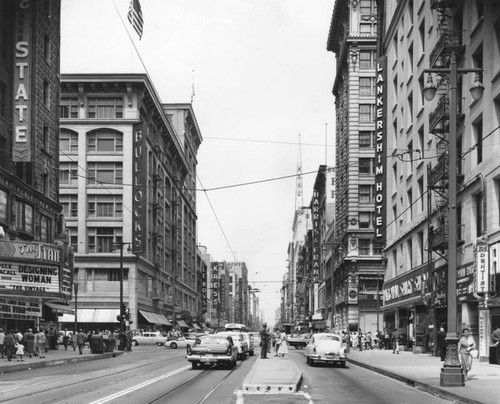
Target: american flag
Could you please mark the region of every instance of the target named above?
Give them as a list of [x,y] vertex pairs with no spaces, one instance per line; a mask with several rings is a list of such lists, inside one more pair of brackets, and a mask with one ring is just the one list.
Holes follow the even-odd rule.
[[131,0],[128,13],[128,19],[131,24],[139,36],[139,39],[141,39],[143,34],[143,19],[142,12],[139,0]]

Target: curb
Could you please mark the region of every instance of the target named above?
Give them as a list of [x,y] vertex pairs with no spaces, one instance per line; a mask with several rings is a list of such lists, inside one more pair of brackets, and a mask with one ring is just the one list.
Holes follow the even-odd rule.
[[105,359],[113,358],[118,356],[123,355],[124,352],[119,351],[117,352],[112,352],[100,354],[89,355],[78,357],[74,357],[57,359],[35,362],[31,362],[1,367],[0,365],[0,374],[10,373],[12,372],[37,369],[48,367],[64,365],[77,363],[90,361],[94,360]]
[[424,391],[441,398],[461,404],[484,404],[483,402],[466,398],[457,394],[429,385],[401,375],[361,362],[354,360],[348,358],[348,362],[355,365],[397,380],[402,382],[416,389]]

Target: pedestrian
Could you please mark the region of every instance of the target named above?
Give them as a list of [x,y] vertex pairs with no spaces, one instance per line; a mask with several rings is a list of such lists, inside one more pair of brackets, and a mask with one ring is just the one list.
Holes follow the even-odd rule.
[[79,353],[81,356],[83,353],[83,348],[84,348],[87,337],[81,328],[78,333],[76,335],[76,343],[78,347]]
[[5,353],[8,360],[9,361],[11,361],[14,356],[15,343],[15,339],[12,330],[8,330],[6,335],[4,339]]
[[363,345],[362,341],[363,335],[361,329],[358,329],[358,333],[357,337],[358,341],[358,345],[359,351],[362,351],[363,349],[362,345]]
[[366,350],[370,349],[371,351],[372,347],[372,338],[371,331],[368,331],[365,335],[365,348]]
[[445,361],[446,357],[446,334],[445,330],[443,326],[441,326],[437,335],[437,346],[440,356],[441,361]]
[[3,359],[5,356],[5,334],[2,328],[0,328],[0,350],[1,358]]
[[496,363],[499,364],[500,364],[500,324],[498,324],[492,334],[492,338],[493,346],[497,347],[496,348]]
[[31,328],[27,330],[23,336],[23,343],[25,346],[25,354],[26,356],[27,354],[30,359],[34,354],[34,335]]
[[16,330],[15,333],[14,338],[15,336],[15,342],[20,343],[22,343],[23,335],[19,330]]
[[71,339],[71,333],[65,328],[63,332],[63,345],[66,351],[67,351],[67,349]]
[[261,359],[267,359],[267,354],[269,346],[270,336],[270,335],[267,329],[267,323],[264,323],[263,326],[262,330],[260,331],[261,343]]
[[392,338],[393,354],[399,354],[399,345],[401,333],[400,332],[398,329],[395,329],[392,334]]
[[23,344],[18,342],[18,343],[15,344],[16,353],[16,357],[17,361],[24,361],[24,350],[25,348]]
[[44,331],[40,329],[38,333],[35,334],[34,338],[34,342],[37,347],[38,351],[38,356],[41,360],[41,358],[45,358],[45,355],[47,351],[47,337]]
[[392,348],[391,347],[390,340],[390,336],[388,331],[385,329],[384,328],[383,342],[384,340],[383,346],[384,344],[384,350]]
[[279,354],[280,344],[281,346],[282,341],[280,337],[279,330],[277,330],[276,332],[275,330],[273,341],[274,339],[274,344],[275,352],[276,352],[274,356],[277,357]]
[[278,352],[278,356],[281,357],[282,357],[286,356],[284,355],[289,353],[288,350],[287,335],[284,331],[280,334],[279,338],[281,342]]
[[476,346],[473,337],[469,333],[469,328],[463,328],[463,334],[459,341],[458,345],[459,353],[459,357],[462,367],[464,374],[466,380],[468,380],[468,374],[471,369],[473,359],[472,356],[471,351],[476,348]]
[[348,353],[350,352],[351,340],[351,336],[349,330],[347,330],[346,333],[346,353]]
[[78,333],[74,332],[71,335],[71,345],[73,349],[73,351],[76,351],[77,343],[76,334]]

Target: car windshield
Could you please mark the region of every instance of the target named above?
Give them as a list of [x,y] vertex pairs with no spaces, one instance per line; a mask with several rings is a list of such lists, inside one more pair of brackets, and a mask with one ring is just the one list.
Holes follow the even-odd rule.
[[316,335],[315,338],[316,341],[324,341],[328,340],[335,341],[340,341],[340,337],[338,335],[330,334],[324,334],[322,335]]
[[228,341],[227,337],[221,336],[207,336],[197,340],[197,344],[200,345],[225,345],[229,342]]

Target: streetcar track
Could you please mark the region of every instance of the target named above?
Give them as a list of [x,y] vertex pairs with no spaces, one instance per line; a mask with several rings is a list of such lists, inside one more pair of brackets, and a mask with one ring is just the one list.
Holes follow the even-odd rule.
[[[191,378],[178,385],[167,391],[161,395],[150,401],[144,404],[151,404],[155,403],[183,387],[191,383],[195,380],[197,380],[218,365],[212,365],[209,369],[204,369]],[[234,372],[242,366],[243,362],[241,360],[237,365],[230,370],[202,399],[196,403],[199,404],[203,403],[218,387],[225,380]]]
[[[68,387],[103,379],[104,378],[117,377],[117,375],[139,370],[147,367],[153,365],[152,363],[145,363],[145,364],[123,371],[123,370],[112,373],[108,373],[103,376],[103,375],[81,379],[81,375],[75,375],[75,377],[79,379],[74,382],[65,384],[64,387]],[[46,393],[61,389],[60,385],[26,394],[21,394],[15,397],[16,400],[33,396],[37,396],[41,393]],[[48,404],[66,399],[74,396],[74,392],[67,395],[58,397],[47,401],[36,401],[40,404]],[[118,383],[129,378],[127,375],[122,377],[113,379],[113,381]],[[0,398],[0,403],[11,402],[13,398],[3,399]],[[85,363],[87,362],[77,362],[70,365]],[[84,390],[85,392],[94,390],[94,388]],[[46,384],[46,381],[37,384],[43,385]],[[146,372],[139,374],[144,376],[148,373]],[[34,386],[34,384],[30,384],[30,388]],[[8,390],[13,391],[19,388]],[[4,389],[2,393],[6,392]]]

